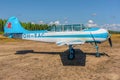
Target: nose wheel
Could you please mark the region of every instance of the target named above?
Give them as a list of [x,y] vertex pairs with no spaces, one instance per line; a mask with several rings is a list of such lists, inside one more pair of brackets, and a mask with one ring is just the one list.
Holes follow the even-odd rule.
[[68,60],[73,60],[75,57],[75,51],[72,46],[71,44],[69,47],[69,49]]

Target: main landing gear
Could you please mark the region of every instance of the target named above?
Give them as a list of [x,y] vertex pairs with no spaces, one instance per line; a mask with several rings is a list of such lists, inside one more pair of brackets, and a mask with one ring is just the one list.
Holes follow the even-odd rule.
[[73,45],[69,45],[69,51],[68,58],[69,60],[73,60],[75,57],[75,51],[72,46]]
[[[73,49],[72,45],[69,45],[69,53],[67,57],[68,57],[68,60],[73,60],[75,57],[75,49]],[[98,50],[99,50],[99,48],[97,44],[98,43],[95,43],[96,53],[96,57],[100,57],[101,56]]]

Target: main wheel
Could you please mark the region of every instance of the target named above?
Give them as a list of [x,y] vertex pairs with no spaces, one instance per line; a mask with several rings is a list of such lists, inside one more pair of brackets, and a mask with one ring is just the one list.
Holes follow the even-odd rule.
[[68,60],[73,60],[75,57],[75,50],[73,49],[71,50],[70,51],[68,55]]
[[100,53],[96,53],[96,57],[100,57],[101,56]]

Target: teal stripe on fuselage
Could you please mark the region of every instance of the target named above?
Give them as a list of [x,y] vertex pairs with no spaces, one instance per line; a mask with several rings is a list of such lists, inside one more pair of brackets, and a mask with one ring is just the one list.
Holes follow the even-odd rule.
[[[92,34],[92,35],[91,34],[74,34],[74,35],[51,35],[51,36],[44,36],[44,34],[41,35],[39,35],[38,36],[36,35],[37,33],[31,33],[35,35],[32,35],[32,37],[31,36],[29,36],[30,34],[22,34],[27,36],[24,36],[24,38],[91,38],[92,37],[93,38],[94,37],[94,38],[107,38],[108,37],[108,33],[101,33],[101,34]],[[39,34],[39,33],[38,34]]]
[[[59,35],[49,36],[45,36],[43,37],[52,38],[90,38],[93,36],[91,34],[86,34],[80,35],[82,34],[78,34],[74,35]],[[107,38],[108,37],[108,33],[102,33],[100,34],[93,34],[94,39],[95,38]]]

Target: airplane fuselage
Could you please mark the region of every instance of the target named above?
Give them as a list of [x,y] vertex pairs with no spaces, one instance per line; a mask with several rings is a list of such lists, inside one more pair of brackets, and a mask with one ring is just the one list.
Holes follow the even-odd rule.
[[57,42],[61,41],[65,42],[74,41],[78,41],[76,40],[83,42],[92,42],[96,41],[97,42],[101,42],[105,41],[108,37],[108,33],[107,30],[103,29],[97,29],[92,31],[88,29],[89,30],[78,31],[74,31],[70,32],[72,31],[62,32],[51,32],[47,31],[39,32],[32,32],[32,31],[27,33],[23,33],[22,35],[22,39],[28,40],[32,40],[46,42]]

